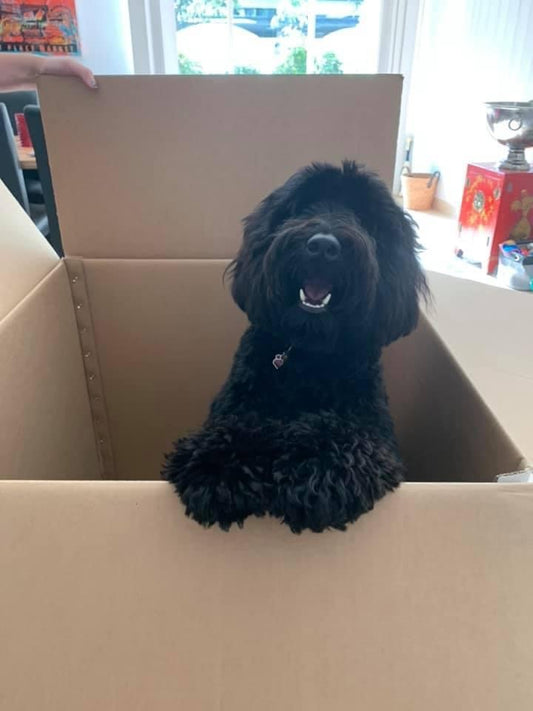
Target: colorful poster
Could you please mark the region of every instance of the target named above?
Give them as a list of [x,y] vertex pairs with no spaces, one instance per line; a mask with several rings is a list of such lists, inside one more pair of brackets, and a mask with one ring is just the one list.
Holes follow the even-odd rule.
[[75,4],[75,0],[26,0],[22,1],[8,0],[0,0],[0,51],[17,51],[41,53],[66,54],[80,54],[80,49],[78,27]]

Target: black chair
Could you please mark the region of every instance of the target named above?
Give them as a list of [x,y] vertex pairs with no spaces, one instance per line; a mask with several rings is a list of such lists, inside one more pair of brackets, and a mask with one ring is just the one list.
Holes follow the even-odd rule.
[[[0,102],[5,104],[7,109],[12,128],[15,133],[17,132],[15,117],[16,113],[24,113],[25,106],[38,104],[38,96],[36,91],[27,90],[23,91],[0,92]],[[44,204],[43,190],[40,181],[40,177],[37,171],[27,170],[24,173],[24,179],[30,203]]]
[[16,133],[17,129],[15,119],[15,114],[24,112],[25,106],[38,104],[38,96],[36,91],[26,90],[28,91],[22,91],[0,92],[0,103],[5,103],[13,131]]
[[60,256],[63,256],[63,251],[52,180],[49,163],[42,119],[41,114],[40,107],[35,105],[25,107],[24,112],[34,149],[39,174],[43,191],[44,203],[48,217],[49,232],[48,237],[49,242]]
[[5,104],[0,103],[0,178],[32,219],[41,232],[47,237],[49,231],[48,220],[44,206],[30,203],[24,180],[23,172],[19,165],[17,150],[13,130]]

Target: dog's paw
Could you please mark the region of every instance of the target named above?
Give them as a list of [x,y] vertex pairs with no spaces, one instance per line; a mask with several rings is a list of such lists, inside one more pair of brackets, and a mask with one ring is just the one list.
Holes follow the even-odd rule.
[[223,530],[229,530],[232,524],[242,525],[245,519],[250,516],[264,516],[267,511],[270,498],[269,486],[265,480],[265,464],[251,452],[246,452],[243,457],[238,444],[230,431],[216,430],[205,430],[196,435],[179,441],[173,454],[169,455],[162,476],[173,484],[177,493],[185,506],[186,514],[202,525],[208,527],[218,524]]
[[339,447],[334,442],[303,459],[298,450],[279,458],[273,465],[273,492],[269,511],[274,516],[278,517],[297,534],[308,528],[317,533],[328,529],[346,530],[346,525],[355,521],[363,514],[373,509],[374,502],[399,485],[403,478],[404,468],[396,454],[387,448],[376,451],[371,441],[362,441]]

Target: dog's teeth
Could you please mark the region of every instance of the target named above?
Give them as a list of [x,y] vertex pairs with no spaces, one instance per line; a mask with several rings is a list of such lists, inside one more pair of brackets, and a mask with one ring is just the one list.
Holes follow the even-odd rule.
[[306,294],[304,289],[300,287],[299,293],[299,297],[301,304],[310,310],[322,310],[326,308],[330,302],[331,298],[331,293],[329,293],[324,297],[322,301],[318,303],[309,301]]

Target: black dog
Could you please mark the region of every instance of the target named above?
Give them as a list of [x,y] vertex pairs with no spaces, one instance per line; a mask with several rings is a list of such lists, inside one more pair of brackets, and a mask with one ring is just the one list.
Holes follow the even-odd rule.
[[409,333],[417,324],[419,295],[428,289],[417,258],[417,242],[411,219],[398,207],[378,177],[347,161],[341,168],[317,163],[300,171],[265,199],[246,220],[242,248],[231,266],[233,298],[251,321],[236,354],[230,376],[213,403],[207,420],[200,432],[177,442],[175,452],[168,456],[163,476],[173,483],[190,516],[206,527],[218,523],[224,530],[252,515],[270,514],[281,518],[293,531],[343,529],[402,481],[405,471],[398,451],[381,374],[380,357],[382,347]]

